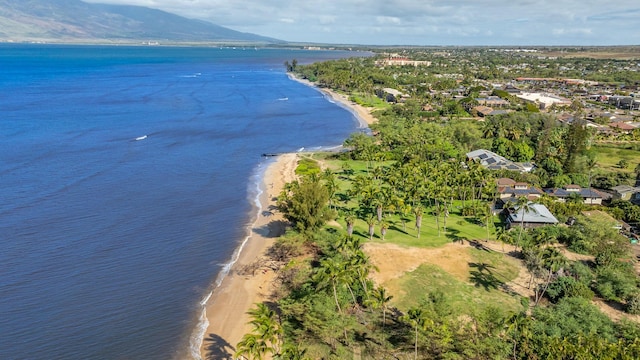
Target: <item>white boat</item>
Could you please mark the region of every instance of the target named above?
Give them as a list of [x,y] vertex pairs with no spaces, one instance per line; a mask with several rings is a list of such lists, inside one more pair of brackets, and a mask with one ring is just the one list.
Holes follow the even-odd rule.
[[135,138],[136,141],[145,140],[147,137],[147,135],[145,135]]

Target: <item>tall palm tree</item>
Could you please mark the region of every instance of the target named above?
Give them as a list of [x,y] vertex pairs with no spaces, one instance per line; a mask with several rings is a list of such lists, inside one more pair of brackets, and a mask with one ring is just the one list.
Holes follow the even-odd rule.
[[535,305],[537,305],[543,296],[551,282],[553,274],[560,270],[560,268],[566,266],[567,260],[561,252],[557,248],[549,247],[545,248],[542,254],[542,264],[544,268],[548,271],[544,286],[540,290],[540,294],[536,289],[536,296]]
[[258,303],[255,308],[252,309],[247,312],[250,316],[251,320],[249,322],[253,327],[252,335],[257,336],[260,341],[271,345],[266,347],[266,352],[276,353],[279,351],[279,347],[282,340],[282,330],[281,328],[275,312],[269,308],[265,303]]
[[531,202],[524,196],[522,196],[517,199],[516,206],[516,211],[520,219],[520,230],[518,240],[516,247],[516,251],[521,244],[521,240],[524,227],[524,218],[526,214],[530,212],[534,209]]
[[423,210],[422,206],[418,205],[419,206],[414,207],[413,211],[416,218],[415,226],[417,230],[417,238],[420,239],[421,227],[422,224]]
[[326,169],[323,173],[323,176],[322,176],[325,181],[325,186],[329,195],[329,203],[331,209],[334,206],[333,201],[334,200],[339,187],[336,178],[334,174],[330,169]]
[[379,225],[380,227],[381,238],[383,241],[385,240],[385,236],[389,227],[389,226],[385,221],[381,221]]
[[490,237],[490,222],[493,218],[493,214],[490,207],[488,205],[481,208],[482,209],[480,215],[481,220],[484,222],[486,229],[487,234],[486,241],[488,241]]
[[414,329],[415,333],[414,352],[414,359],[418,358],[418,330],[424,328],[427,323],[427,320],[423,311],[419,308],[411,308],[401,319],[406,322],[410,324]]
[[318,284],[319,287],[331,286],[335,302],[339,313],[342,314],[342,309],[339,302],[337,292],[337,287],[341,280],[343,269],[340,263],[332,258],[328,258],[321,261],[319,266],[316,271],[314,275],[314,279]]
[[376,288],[372,294],[372,297],[376,308],[381,308],[383,313],[383,329],[386,323],[386,312],[388,307],[388,303],[392,300],[393,296],[387,294],[386,289],[381,286]]
[[[586,166],[588,171],[589,179],[589,191],[591,191],[592,183],[592,172],[594,168],[598,166],[597,160],[593,157],[588,157],[585,163]],[[591,206],[593,203],[593,197],[591,197]]]
[[527,341],[531,334],[530,331],[531,319],[527,314],[523,312],[518,312],[520,313],[515,313],[508,317],[508,318],[505,322],[506,327],[505,331],[507,335],[511,340],[513,344],[513,359],[517,359],[517,344],[523,341]]
[[352,237],[353,233],[354,225],[356,220],[356,216],[354,214],[350,213],[345,216],[345,219],[347,227],[347,233],[349,237]]
[[373,214],[370,214],[366,219],[366,221],[368,225],[369,240],[372,241],[375,230],[376,216],[375,218]]
[[349,265],[356,274],[359,280],[366,297],[369,298],[370,286],[368,280],[368,275],[371,269],[376,270],[378,269],[370,262],[370,258],[359,248],[350,258]]
[[239,358],[241,357],[249,360],[254,359],[261,360],[267,352],[268,347],[266,343],[260,339],[260,337],[254,334],[249,333],[244,335],[240,342],[236,346],[236,351],[233,358]]

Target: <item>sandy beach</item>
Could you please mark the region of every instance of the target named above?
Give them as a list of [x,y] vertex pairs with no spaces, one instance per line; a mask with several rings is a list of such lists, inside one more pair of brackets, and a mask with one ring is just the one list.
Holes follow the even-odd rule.
[[340,104],[340,105],[353,113],[361,124],[362,127],[366,127],[376,122],[376,118],[371,115],[372,108],[365,107],[349,100],[348,96],[326,88],[322,88],[318,87],[313,83],[305,79],[301,79],[291,74],[289,74],[290,79],[297,81],[306,85],[317,89],[334,101]]
[[295,170],[298,156],[294,154],[285,154],[279,156],[265,171],[260,198],[261,207],[257,218],[251,229],[251,233],[237,260],[229,273],[215,290],[206,305],[206,316],[209,323],[200,351],[202,359],[232,359],[236,344],[240,341],[243,335],[252,329],[247,324],[249,319],[246,313],[254,304],[269,300],[274,272],[264,265],[252,271],[246,271],[248,267],[263,258],[265,252],[274,242],[275,238],[283,234],[286,227],[282,215],[275,210],[275,200],[285,183],[295,180]]
[[[201,359],[232,359],[236,344],[252,329],[247,323],[250,319],[246,313],[255,303],[269,301],[273,288],[274,272],[266,266],[262,266],[253,271],[247,271],[248,268],[265,258],[265,252],[286,229],[286,223],[281,215],[275,209],[275,199],[286,183],[295,180],[295,168],[297,164],[298,154],[282,154],[264,172],[259,214],[251,229],[251,233],[230,272],[215,290],[205,305],[206,315],[209,324],[206,330],[200,352]],[[363,128],[376,121],[368,109],[349,100],[347,96],[327,89],[318,88],[311,82],[290,76],[294,80],[317,89],[345,108],[351,111],[361,124]]]

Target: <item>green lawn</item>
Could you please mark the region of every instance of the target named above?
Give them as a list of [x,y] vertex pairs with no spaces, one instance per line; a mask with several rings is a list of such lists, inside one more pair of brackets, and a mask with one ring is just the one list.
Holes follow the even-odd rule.
[[[640,151],[615,147],[611,147],[599,145],[594,145],[592,149],[596,155],[596,160],[598,164],[597,172],[619,172],[619,171],[631,173],[640,161]],[[625,160],[630,164],[626,169],[622,169],[617,166],[618,162],[623,159]]]
[[434,292],[443,295],[444,301],[454,314],[472,314],[490,305],[506,311],[518,311],[522,309],[521,296],[509,292],[509,289],[503,288],[504,284],[516,277],[518,272],[518,267],[514,260],[507,257],[500,253],[491,253],[467,247],[474,261],[468,264],[470,266],[469,281],[463,281],[446,272],[436,265],[428,264],[423,264],[416,270],[386,284],[391,289],[401,289],[392,301],[393,305],[401,309],[407,309],[417,306],[427,298],[428,294]]
[[[439,235],[432,207],[426,207],[424,211],[419,240],[415,226],[415,214],[410,214],[403,218],[397,213],[388,214],[386,210],[383,219],[389,226],[384,242],[388,242],[406,246],[427,247],[435,247],[452,242],[466,240],[483,240],[487,238],[487,232],[486,227],[473,217],[465,217],[461,215],[462,202],[455,200],[446,219],[447,231],[444,231],[444,220],[441,214],[438,220],[440,231]],[[352,179],[359,175],[364,175],[371,171],[374,166],[388,166],[393,162],[376,162],[368,168],[366,161],[348,161],[350,173],[344,173],[344,162],[337,160],[327,160],[326,164],[336,173],[338,182],[338,190],[333,204],[340,214],[357,211],[357,199],[353,198],[349,199],[346,194],[351,185]],[[368,226],[364,218],[359,218],[356,222],[354,228],[354,235],[369,239]],[[495,228],[501,221],[495,216],[490,227],[489,238],[495,238]],[[379,224],[376,223],[373,241],[382,242]],[[344,217],[342,216],[336,220],[346,229]]]
[[[394,290],[393,305],[405,310],[418,304],[431,292],[435,291],[444,294],[445,300],[458,313],[472,314],[490,304],[507,311],[517,311],[521,309],[521,296],[511,294],[505,285],[519,274],[519,261],[506,256],[502,253],[479,250],[471,247],[461,247],[460,251],[468,252],[460,257],[461,265],[469,268],[468,279],[462,280],[448,273],[436,265],[423,264],[418,269],[384,285]],[[384,242],[410,247],[429,248],[439,247],[449,243],[465,240],[483,240],[487,238],[486,227],[473,217],[465,217],[461,215],[462,201],[454,201],[446,220],[447,226],[446,234],[443,228],[443,216],[439,217],[440,235],[436,226],[436,219],[431,207],[426,207],[423,216],[420,240],[415,229],[415,215],[411,214],[403,218],[395,212],[389,214],[385,211],[384,220],[389,226]],[[364,161],[348,161],[350,171],[344,172],[344,161],[325,159],[326,163],[337,175],[339,188],[335,202],[336,208],[343,213],[347,210],[356,211],[358,201],[345,195],[351,186],[351,181],[358,175],[372,171]],[[354,235],[369,240],[368,225],[364,219],[357,219],[354,228]],[[495,216],[490,227],[490,238],[495,239],[495,228],[501,224],[499,218]],[[383,242],[380,232],[380,226],[376,222],[373,242]],[[343,233],[346,227],[344,216],[337,219]],[[391,164],[376,162],[377,166]]]

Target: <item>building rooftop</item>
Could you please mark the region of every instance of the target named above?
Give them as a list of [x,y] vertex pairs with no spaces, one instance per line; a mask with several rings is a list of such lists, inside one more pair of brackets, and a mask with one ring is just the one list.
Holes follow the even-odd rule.
[[480,162],[480,164],[491,170],[499,170],[504,169],[522,172],[527,172],[532,171],[533,165],[526,163],[517,163],[507,159],[491,151],[483,149],[479,149],[470,152],[466,154],[467,158],[475,160]]
[[525,222],[528,223],[541,223],[554,224],[559,222],[555,217],[544,205],[540,204],[533,203],[529,203],[530,211],[525,211],[522,209],[518,209],[514,212],[509,214],[510,221],[513,223]]

